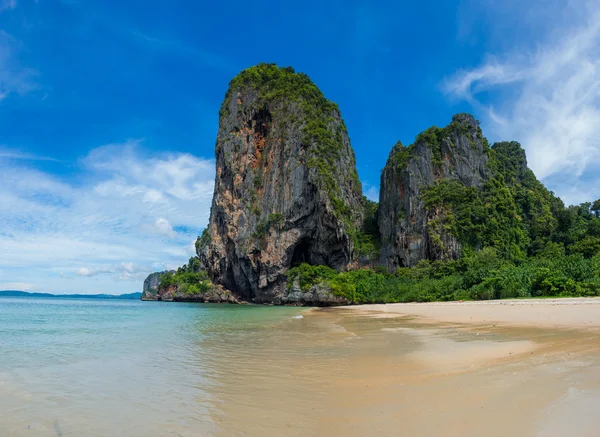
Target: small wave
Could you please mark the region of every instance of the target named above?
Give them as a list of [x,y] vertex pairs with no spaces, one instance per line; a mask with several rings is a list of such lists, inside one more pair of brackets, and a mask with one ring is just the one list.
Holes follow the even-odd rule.
[[292,317],[292,319],[302,319],[304,318],[302,314],[298,314],[298,315]]

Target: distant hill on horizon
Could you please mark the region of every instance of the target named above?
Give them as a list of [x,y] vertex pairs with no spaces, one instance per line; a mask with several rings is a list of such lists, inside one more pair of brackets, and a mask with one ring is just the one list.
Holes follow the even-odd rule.
[[26,297],[49,298],[84,298],[107,299],[125,299],[138,300],[142,297],[140,292],[119,295],[99,294],[88,295],[84,294],[64,294],[60,295],[47,293],[32,292],[28,292],[16,290],[0,290],[0,297]]

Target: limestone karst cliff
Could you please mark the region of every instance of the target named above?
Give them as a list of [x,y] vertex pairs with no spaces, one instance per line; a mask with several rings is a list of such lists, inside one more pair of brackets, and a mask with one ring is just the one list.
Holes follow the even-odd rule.
[[470,252],[493,246],[505,259],[521,259],[547,243],[557,227],[557,215],[564,205],[536,179],[532,171],[528,169],[524,151],[517,142],[500,142],[490,147],[475,119],[469,114],[457,114],[446,128],[433,127],[418,135],[414,143],[408,147],[398,144],[392,149],[382,174],[378,220],[381,237],[381,261],[391,272],[398,267],[412,267],[421,260],[443,260],[458,259],[466,248]]
[[460,245],[456,237],[439,228],[435,220],[444,212],[439,209],[431,209],[426,206],[423,197],[423,192],[440,180],[454,180],[467,187],[479,187],[489,178],[490,172],[487,166],[489,145],[483,136],[478,123],[468,114],[457,114],[446,128],[431,128],[419,135],[411,146],[406,147],[399,143],[392,149],[385,167],[382,173],[378,219],[382,242],[381,252],[383,263],[392,270],[396,267],[415,265],[419,260],[428,259],[457,258],[460,254]]
[[362,191],[348,134],[337,105],[327,100],[306,75],[270,64],[261,64],[242,72],[232,80],[221,108],[216,148],[216,179],[209,226],[197,243],[197,252],[212,280],[246,300],[256,302],[273,302],[283,298],[287,284],[286,273],[290,267],[305,262],[317,265],[326,265],[341,271],[346,270],[355,260],[355,241],[363,220],[363,204]]
[[[554,270],[535,264],[549,256],[561,261],[566,256],[592,258],[600,249],[600,200],[568,208],[542,185],[528,167],[524,151],[518,142],[500,142],[490,146],[476,120],[469,114],[456,114],[445,128],[432,127],[423,132],[407,147],[398,142],[393,148],[382,172],[379,204],[365,200],[357,173],[354,154],[338,107],[327,99],[306,75],[270,64],[261,64],[243,71],[232,80],[221,108],[216,146],[216,177],[209,224],[196,242],[197,256],[175,272],[151,275],[145,282],[143,299],[209,302],[244,302],[319,306],[364,303],[531,296],[556,293],[600,293],[593,275],[584,280],[568,271],[552,276]],[[491,276],[500,267],[504,276]],[[474,268],[484,276],[470,275]]]
[[164,272],[156,272],[152,273],[144,280],[142,293],[141,300],[157,300],[159,294],[158,290],[160,282],[160,278],[166,271]]

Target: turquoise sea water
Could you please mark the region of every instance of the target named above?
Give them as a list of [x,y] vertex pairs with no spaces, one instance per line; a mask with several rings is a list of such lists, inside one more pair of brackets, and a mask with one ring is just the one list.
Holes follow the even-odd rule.
[[0,298],[0,437],[221,437],[244,436],[276,437],[308,436],[497,435],[555,437],[566,435],[596,436],[599,422],[590,412],[599,405],[597,332],[485,326],[470,329],[378,314],[361,314],[344,307],[327,311],[307,311],[301,308],[67,299]]
[[[122,301],[62,299],[0,298],[0,436],[177,436],[226,434],[218,419],[227,415],[230,405],[223,405],[229,395],[236,399],[244,398],[235,394],[236,386],[228,383],[245,374],[250,378],[260,378],[260,369],[245,369],[245,365],[257,367],[276,351],[285,357],[287,338],[303,331],[298,308]],[[260,390],[260,384],[245,388],[250,391]],[[297,354],[296,344],[290,353]]]

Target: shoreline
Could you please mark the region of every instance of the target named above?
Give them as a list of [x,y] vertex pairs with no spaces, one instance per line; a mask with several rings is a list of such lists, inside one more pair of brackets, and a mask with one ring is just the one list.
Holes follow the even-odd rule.
[[432,302],[424,303],[399,303],[360,305],[343,307],[336,307],[358,312],[363,315],[377,318],[398,317],[405,317],[418,318],[420,322],[435,322],[456,323],[465,325],[476,324],[490,324],[512,326],[576,328],[587,328],[596,329],[600,328],[600,297],[583,298],[575,298],[511,299],[503,300],[475,301]]
[[[586,413],[600,406],[600,389],[597,376],[600,366],[597,341],[600,324],[600,298],[546,298],[484,301],[380,304],[339,307],[317,311],[359,335],[373,349],[355,362],[351,381],[357,380],[364,383],[359,387],[371,395],[364,403],[377,405],[377,415],[355,424],[360,430],[351,435],[368,435],[372,429],[379,429],[379,435],[395,435],[400,426],[407,435],[441,435],[454,436],[475,435],[552,437],[566,435],[595,436],[600,425],[597,418]],[[349,435],[346,425],[338,423],[334,431],[325,434]],[[350,415],[360,416],[366,407],[360,402]],[[352,397],[349,388],[345,397]]]

